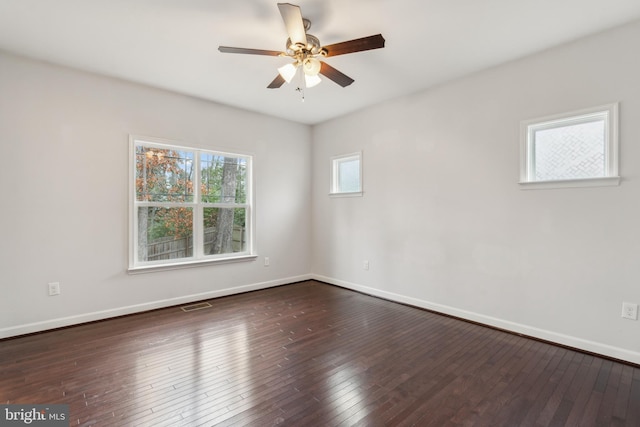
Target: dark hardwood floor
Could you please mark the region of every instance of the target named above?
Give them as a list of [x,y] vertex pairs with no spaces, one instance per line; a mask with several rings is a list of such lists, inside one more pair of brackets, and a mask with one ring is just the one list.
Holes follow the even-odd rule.
[[185,313],[176,307],[0,341],[0,403],[70,404],[70,425],[131,426],[293,425],[298,426],[640,426],[640,368],[634,367],[323,284],[312,281],[208,301],[213,307]]

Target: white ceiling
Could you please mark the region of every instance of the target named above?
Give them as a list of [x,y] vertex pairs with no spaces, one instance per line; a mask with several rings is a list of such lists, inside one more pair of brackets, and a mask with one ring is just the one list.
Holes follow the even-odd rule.
[[310,33],[316,35],[324,45],[380,33],[386,38],[386,48],[329,58],[325,61],[356,80],[345,89],[326,79],[319,86],[307,90],[304,104],[291,84],[275,90],[265,89],[277,74],[276,68],[288,62],[287,58],[219,53],[219,45],[283,51],[287,35],[275,0],[0,0],[0,49],[22,55],[183,93],[218,102],[307,124],[315,124],[379,102],[430,87],[465,75],[640,18],[640,0],[295,0],[305,17],[312,21]]

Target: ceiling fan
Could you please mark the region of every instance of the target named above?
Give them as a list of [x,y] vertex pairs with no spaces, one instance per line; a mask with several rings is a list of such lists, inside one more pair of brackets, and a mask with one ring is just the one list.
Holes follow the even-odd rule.
[[322,81],[318,75],[319,73],[343,87],[350,85],[354,80],[318,58],[335,56],[374,49],[383,48],[386,40],[379,34],[329,45],[323,47],[317,37],[307,33],[311,25],[310,21],[302,16],[299,6],[286,3],[278,3],[277,5],[283,18],[288,35],[285,52],[279,51],[220,46],[219,51],[225,53],[247,54],[288,57],[294,61],[278,69],[279,73],[276,77],[267,87],[271,89],[280,88],[285,82],[289,83],[298,73],[298,69],[302,70],[301,74],[304,78],[304,86],[313,87]]

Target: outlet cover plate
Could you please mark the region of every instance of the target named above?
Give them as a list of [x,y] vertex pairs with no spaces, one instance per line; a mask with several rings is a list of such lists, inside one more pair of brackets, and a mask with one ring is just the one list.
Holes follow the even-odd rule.
[[637,320],[638,318],[638,304],[626,302],[623,302],[622,309],[622,317],[628,319],[633,320]]
[[48,283],[48,288],[49,296],[55,296],[60,294],[60,283],[58,282],[50,282],[52,283]]

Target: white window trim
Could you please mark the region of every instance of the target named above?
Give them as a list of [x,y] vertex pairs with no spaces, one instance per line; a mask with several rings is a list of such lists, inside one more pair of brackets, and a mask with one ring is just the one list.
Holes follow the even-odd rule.
[[[329,195],[332,197],[356,197],[363,196],[363,180],[362,151],[352,153],[334,156],[330,158],[330,186]],[[338,191],[338,168],[336,167],[337,161],[351,160],[350,159],[359,159],[359,175],[360,191],[350,192],[344,192]]]
[[[128,182],[129,190],[129,262],[128,273],[133,274],[186,268],[214,264],[253,261],[258,258],[255,252],[255,214],[254,210],[255,202],[254,196],[253,155],[239,152],[234,153],[209,149],[185,146],[178,142],[166,139],[136,135],[129,135],[129,178]],[[193,216],[194,226],[194,257],[186,259],[167,260],[144,262],[137,261],[137,255],[138,247],[137,242],[138,228],[136,211],[139,206],[143,206],[146,202],[136,202],[136,190],[135,186],[136,172],[136,166],[135,153],[136,143],[143,143],[148,146],[154,146],[158,148],[168,148],[201,153],[212,153],[237,157],[247,158],[247,174],[246,179],[248,184],[246,209],[247,209],[246,219],[247,239],[245,251],[225,254],[196,256],[195,245],[201,244],[201,237],[198,232],[200,228],[201,216],[201,209],[205,206],[198,201],[199,195],[199,185],[194,185],[194,202],[180,203],[179,206],[190,206],[194,208]],[[200,183],[199,156],[195,156],[194,161],[197,165],[194,169],[194,183]]]
[[[619,121],[618,116],[619,104],[617,102],[596,107],[565,113],[522,121],[520,125],[520,179],[519,184],[522,189],[536,189],[569,188],[603,186],[616,186],[620,184],[619,167],[619,136],[618,131]],[[577,179],[542,181],[536,181],[531,179],[533,167],[532,145],[531,136],[534,131],[546,128],[551,128],[561,123],[580,123],[586,121],[595,116],[604,115],[608,118],[605,122],[606,131],[605,154],[606,158],[605,169],[605,177],[600,177]]]

